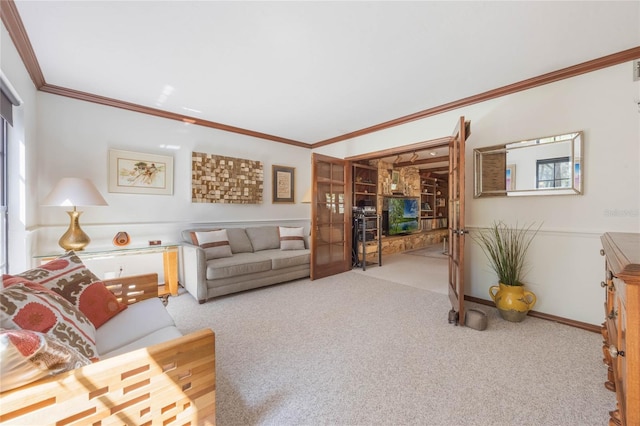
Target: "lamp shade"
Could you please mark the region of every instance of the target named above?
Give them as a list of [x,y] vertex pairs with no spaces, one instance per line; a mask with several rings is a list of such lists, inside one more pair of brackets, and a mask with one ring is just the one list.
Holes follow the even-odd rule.
[[301,201],[303,203],[311,203],[312,191],[312,190],[310,187],[305,193],[302,198]]
[[49,206],[104,206],[108,205],[105,200],[90,179],[82,178],[75,178],[67,177],[61,179],[43,201],[42,205]]

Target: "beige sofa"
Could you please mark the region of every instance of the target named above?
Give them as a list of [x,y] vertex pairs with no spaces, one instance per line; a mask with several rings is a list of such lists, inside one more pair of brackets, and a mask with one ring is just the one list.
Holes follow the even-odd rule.
[[[182,232],[184,243],[182,247],[182,259],[180,271],[180,282],[187,291],[202,304],[210,298],[255,288],[307,277],[310,275],[310,251],[308,247],[308,240],[302,227],[257,226],[242,228],[224,228],[190,229]],[[199,241],[204,239],[209,234],[219,234],[209,242],[211,247],[207,248],[207,242]],[[228,244],[223,243],[225,233]]]
[[215,425],[215,336],[211,330],[206,329],[183,336],[179,331],[158,297],[157,273],[143,276],[104,280],[107,285],[128,307],[96,330],[96,344],[100,360],[84,366],[52,376],[0,393],[0,424],[33,425],[62,424],[166,424],[177,420],[181,424]]

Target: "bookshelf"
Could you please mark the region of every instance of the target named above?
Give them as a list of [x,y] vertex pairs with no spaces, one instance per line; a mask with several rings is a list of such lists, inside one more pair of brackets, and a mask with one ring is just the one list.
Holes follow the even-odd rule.
[[378,181],[378,168],[376,167],[362,164],[353,163],[353,207],[372,206],[377,207]]
[[448,188],[447,181],[441,178],[425,177],[421,177],[420,192],[420,209],[421,227],[423,231],[447,228],[448,224]]

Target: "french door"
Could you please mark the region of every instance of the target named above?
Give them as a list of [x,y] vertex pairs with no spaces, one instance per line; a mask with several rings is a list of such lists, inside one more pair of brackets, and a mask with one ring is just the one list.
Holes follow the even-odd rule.
[[311,279],[317,279],[343,272],[350,270],[351,264],[351,192],[350,188],[351,176],[351,168],[348,161],[313,153],[312,158],[311,236]]
[[470,133],[470,123],[465,121],[464,117],[460,117],[449,145],[449,225],[448,234],[449,240],[448,261],[448,293],[452,308],[448,318],[450,322],[465,325],[464,296],[465,292],[464,277],[464,256],[465,236],[467,232],[464,228],[465,224],[464,215],[465,207],[464,198],[465,182],[465,142]]

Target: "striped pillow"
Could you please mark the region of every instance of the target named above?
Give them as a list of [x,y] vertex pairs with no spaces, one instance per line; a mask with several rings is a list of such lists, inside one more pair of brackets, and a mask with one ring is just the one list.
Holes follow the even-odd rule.
[[198,232],[195,231],[191,232],[191,238],[194,245],[198,245],[204,250],[206,259],[208,260],[220,258],[231,257],[232,253],[226,229],[217,229],[219,230],[214,230]]
[[279,227],[280,245],[280,250],[301,250],[305,249],[304,232],[303,227]]

